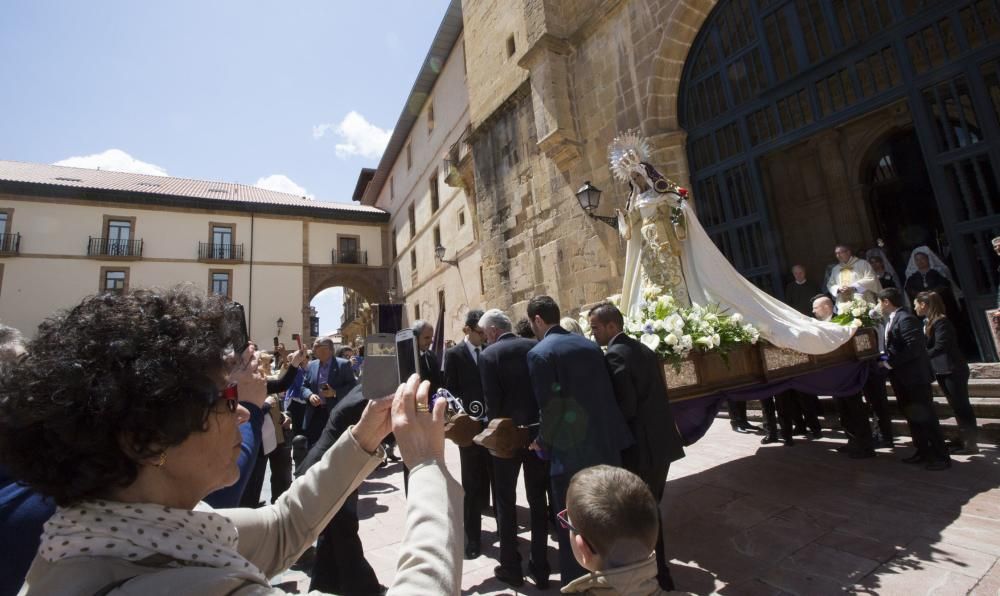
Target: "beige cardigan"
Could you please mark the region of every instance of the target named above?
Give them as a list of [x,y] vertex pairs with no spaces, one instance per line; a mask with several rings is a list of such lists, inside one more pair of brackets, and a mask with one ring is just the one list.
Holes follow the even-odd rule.
[[[274,505],[256,509],[226,509],[219,512],[232,519],[239,532],[238,551],[269,577],[285,571],[314,541],[345,500],[380,462],[380,454],[368,454],[356,442],[351,432],[345,432],[330,450],[283,494]],[[397,572],[388,594],[459,594],[462,572],[461,538],[463,534],[461,512],[462,488],[450,475],[441,461],[417,465],[410,473],[405,536],[401,546]],[[249,596],[286,594],[258,581],[255,577],[229,569],[190,566],[174,568],[150,567],[115,558],[103,557],[77,557],[52,563],[36,556],[20,592],[21,596],[44,595],[73,595],[90,596],[120,581],[127,580],[108,594],[115,596],[153,596],[160,595]]]

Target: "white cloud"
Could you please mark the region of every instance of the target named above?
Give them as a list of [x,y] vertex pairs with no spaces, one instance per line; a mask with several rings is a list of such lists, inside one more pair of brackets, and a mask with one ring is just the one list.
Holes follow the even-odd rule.
[[275,174],[258,179],[254,186],[270,190],[291,194],[310,199],[315,199],[314,195],[308,193],[306,189],[299,185],[283,174]]
[[157,176],[167,176],[166,170],[159,166],[141,161],[118,149],[110,149],[100,153],[83,156],[75,156],[55,162],[54,165],[92,169],[97,169]]
[[336,154],[339,158],[344,159],[354,156],[359,156],[375,160],[381,156],[392,134],[392,130],[385,130],[371,123],[363,116],[355,111],[351,111],[336,125],[328,123],[313,126],[313,137],[318,140],[330,133],[335,134],[339,141],[335,147]]

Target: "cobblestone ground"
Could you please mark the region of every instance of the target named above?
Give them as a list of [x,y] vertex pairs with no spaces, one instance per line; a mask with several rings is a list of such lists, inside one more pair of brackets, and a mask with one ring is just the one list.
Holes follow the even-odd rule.
[[[779,445],[760,446],[759,436],[732,433],[725,421],[718,421],[701,441],[687,450],[687,457],[672,466],[663,504],[668,550],[678,588],[700,594],[762,595],[855,593],[901,595],[1000,594],[1000,462],[996,448],[987,447],[980,455],[956,457],[951,471],[929,472],[899,462],[911,451],[905,438],[894,450],[881,449],[875,459],[849,460],[833,450],[845,442],[838,432],[816,441],[799,441],[792,448]],[[400,464],[377,470],[361,489],[361,537],[369,560],[383,584],[391,583],[405,514]],[[463,594],[558,594],[555,572],[551,588],[542,593],[527,582],[516,591],[492,578],[499,547],[493,518],[484,517],[483,556],[463,563]],[[293,570],[274,580],[307,592],[308,577]],[[458,449],[449,443],[446,462],[458,478]],[[522,554],[527,555],[527,507],[521,509]],[[550,535],[550,563],[557,563],[555,539]]]

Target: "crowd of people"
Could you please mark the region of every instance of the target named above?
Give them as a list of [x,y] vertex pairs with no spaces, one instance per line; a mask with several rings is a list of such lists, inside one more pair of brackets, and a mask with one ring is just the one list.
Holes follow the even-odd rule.
[[[797,264],[791,268],[792,279],[784,293],[789,304],[804,314],[826,322],[850,310],[852,301],[862,297],[876,316],[881,357],[872,363],[862,392],[854,395],[834,396],[840,421],[850,440],[840,449],[853,459],[875,457],[875,448],[892,448],[894,440],[886,383],[890,383],[917,450],[902,461],[936,471],[950,468],[950,454],[973,454],[978,452],[978,424],[969,400],[968,383],[970,371],[963,347],[968,332],[960,307],[961,295],[949,269],[935,253],[925,246],[913,250],[902,278],[879,247],[865,252],[867,259],[857,258],[849,246],[835,247],[836,262],[829,267],[821,284],[809,281],[805,267]],[[794,436],[822,437],[818,396],[789,391],[763,401],[764,425],[763,430],[748,423],[745,402],[729,402],[731,428],[738,432],[764,432],[762,443],[782,442],[786,445],[794,444]],[[946,444],[933,404],[932,383],[936,380],[956,417],[961,436]],[[1000,237],[993,244],[1000,255]]]
[[[557,303],[543,295],[530,301],[527,324],[516,327],[501,310],[473,311],[466,322],[465,338],[446,352],[442,365],[430,349],[434,329],[422,321],[413,325],[420,347],[420,373],[405,381],[392,396],[370,401],[363,396],[364,360],[321,338],[308,350],[264,352],[254,343],[237,353],[228,342],[224,299],[182,286],[168,290],[138,289],[89,297],[74,308],[47,319],[29,343],[11,328],[0,328],[0,534],[6,549],[0,568],[0,594],[123,594],[127,593],[246,594],[284,593],[269,581],[311,552],[311,591],[340,594],[458,594],[463,560],[481,556],[481,514],[491,511],[497,520],[502,550],[495,577],[514,586],[525,581],[517,540],[515,484],[523,467],[528,490],[532,538],[527,570],[541,589],[548,586],[551,565],[546,552],[551,517],[559,540],[558,564],[563,593],[591,593],[611,587],[623,594],[654,594],[672,588],[663,550],[658,508],[670,462],[683,456],[654,353],[624,334],[621,312],[605,303],[590,313],[596,342],[562,329]],[[388,444],[398,447],[407,481],[405,532],[392,585],[383,587],[366,560],[358,532],[357,489],[372,471],[391,462]],[[431,399],[438,387],[450,388],[470,412],[481,402],[481,421],[505,416],[532,430],[532,440],[511,458],[498,458],[479,446],[461,449],[461,485],[453,479],[444,463],[445,400]],[[271,477],[271,502],[260,502],[267,466]]]

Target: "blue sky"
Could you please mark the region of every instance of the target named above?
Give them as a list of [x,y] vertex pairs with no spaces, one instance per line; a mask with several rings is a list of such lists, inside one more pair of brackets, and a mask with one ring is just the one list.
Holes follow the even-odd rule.
[[[322,1],[264,2],[257,0],[172,0],[167,3],[127,0],[3,0],[0,15],[0,159],[52,163],[78,158],[67,163],[260,185],[310,195],[320,200],[349,201],[361,167],[375,167],[448,4],[448,0]],[[322,326],[325,332],[334,315],[321,303]]]

